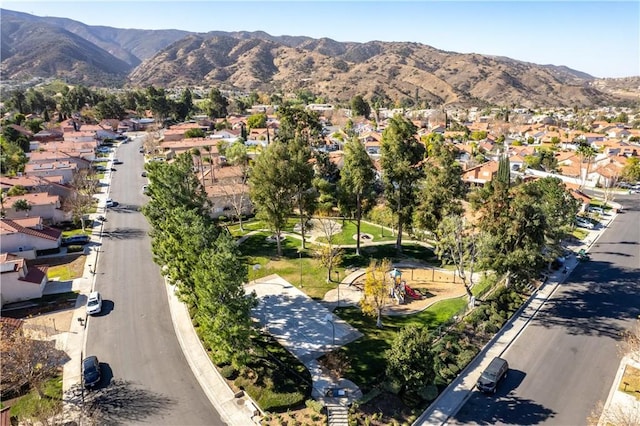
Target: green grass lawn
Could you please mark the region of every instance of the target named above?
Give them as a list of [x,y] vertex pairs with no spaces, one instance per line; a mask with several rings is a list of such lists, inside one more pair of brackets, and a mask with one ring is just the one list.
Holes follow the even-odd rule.
[[572,232],[571,234],[576,238],[579,240],[582,240],[590,233],[586,230],[581,228],[577,228],[577,226]]
[[386,366],[384,355],[384,351],[390,347],[395,336],[400,329],[408,325],[421,326],[426,326],[431,329],[435,329],[463,310],[467,304],[466,297],[441,301],[433,305],[424,311],[414,315],[396,316],[385,316],[382,320],[384,327],[380,329],[376,327],[376,318],[364,316],[358,308],[354,307],[338,308],[334,313],[364,334],[364,336],[342,348],[350,359],[350,366],[344,376],[353,381],[366,393],[375,385],[379,383],[384,373]]
[[[333,243],[339,245],[352,245],[356,244],[356,239],[353,237],[357,234],[356,220],[343,220],[345,221],[336,220],[343,225],[341,232],[333,236]],[[364,222],[361,222],[361,234],[369,234],[373,236],[373,241],[396,241],[396,236],[392,235],[391,231],[385,229],[379,226]],[[323,236],[318,238],[317,241],[322,242],[328,242],[327,238]]]
[[[62,238],[65,238],[76,235],[89,235],[92,233],[86,228],[84,232],[81,228],[77,228],[79,229],[75,229],[67,231],[63,231],[62,236]],[[88,221],[84,224],[87,226],[89,225],[89,221]]]
[[41,420],[49,418],[53,415],[59,413],[62,409],[62,376],[57,376],[46,381],[43,385],[43,393],[48,397],[41,399],[38,394],[37,391],[33,390],[18,400],[10,409],[11,416],[16,416],[18,420],[23,421],[28,419],[33,420]]
[[[302,281],[302,290],[314,299],[322,299],[326,292],[336,287],[337,282],[327,282],[327,269],[323,267],[315,256],[316,248],[308,243],[307,247],[300,256],[299,250],[301,241],[297,238],[287,237],[282,243],[282,256],[277,256],[276,242],[267,241],[270,232],[259,232],[250,236],[239,246],[244,262],[248,268],[248,277],[249,281],[264,277],[276,273],[294,285],[299,286]],[[371,259],[378,259],[389,258],[393,261],[412,260],[416,259],[428,262],[438,262],[431,249],[412,243],[403,245],[403,253],[399,256],[396,252],[394,243],[389,243],[389,245],[362,247],[360,256],[355,256],[355,248],[344,249],[342,264],[333,270],[338,272],[338,279],[344,278],[347,273],[346,268],[365,268],[369,266]],[[332,279],[336,279],[335,273]]]

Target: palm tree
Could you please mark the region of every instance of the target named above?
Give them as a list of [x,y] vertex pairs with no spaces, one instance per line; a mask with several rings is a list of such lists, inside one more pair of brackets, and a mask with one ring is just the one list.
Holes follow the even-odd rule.
[[210,145],[206,145],[201,148],[208,153],[208,155],[210,170],[211,180],[213,184],[215,182],[214,163],[213,156],[211,152],[211,147]]
[[[586,183],[587,176],[588,176],[591,163],[596,154],[596,150],[590,145],[586,142],[581,142],[578,147],[576,151],[580,158],[580,166],[581,182],[579,190],[582,191]],[[587,163],[585,172],[583,175],[583,165],[586,159]]]
[[202,181],[202,182],[203,187],[205,183],[204,180],[204,172],[203,167],[202,156],[201,151],[197,148],[192,148],[191,152],[193,156],[197,157],[198,161],[198,165],[200,169]]

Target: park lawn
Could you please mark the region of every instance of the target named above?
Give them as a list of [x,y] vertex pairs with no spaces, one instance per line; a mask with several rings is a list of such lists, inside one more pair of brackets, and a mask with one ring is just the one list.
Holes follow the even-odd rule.
[[266,225],[262,221],[258,220],[248,220],[243,222],[243,230],[241,231],[238,223],[234,223],[233,225],[229,225],[227,228],[234,237],[237,238],[241,237],[245,235],[249,232],[254,231],[265,229]]
[[394,243],[390,242],[390,244],[370,246],[361,246],[361,256],[355,256],[355,248],[348,248],[344,249],[343,266],[347,268],[360,267],[368,267],[371,259],[389,259],[393,262],[410,261],[420,261],[430,265],[440,266],[440,262],[437,258],[432,249],[416,243],[406,243],[402,245],[402,253],[398,254]]
[[11,416],[17,417],[19,421],[23,422],[26,420],[39,420],[43,418],[49,418],[56,414],[60,413],[62,409],[62,375],[48,379],[43,385],[43,392],[48,398],[40,398],[36,390],[32,390],[27,394],[21,397],[16,403],[11,406],[10,411]]
[[[342,223],[342,231],[339,233],[334,235],[332,240],[333,244],[340,245],[355,245],[356,241],[355,236],[357,232],[357,222],[354,220],[339,220],[338,218],[337,222]],[[382,227],[361,221],[361,234],[369,234],[373,236],[373,241],[395,241],[397,237],[390,231],[386,230]],[[326,242],[329,240],[324,236],[316,238],[318,242]],[[365,241],[361,241],[361,244],[366,243]]]
[[383,329],[376,328],[376,318],[363,315],[359,308],[353,307],[337,308],[334,313],[360,331],[364,336],[342,348],[350,361],[345,377],[357,384],[365,393],[369,392],[374,386],[380,383],[385,373],[386,365],[384,351],[389,349],[398,331],[407,326],[425,326],[432,330],[449,321],[454,315],[459,314],[465,309],[467,302],[465,297],[439,301],[420,313],[400,316],[386,316],[382,317]]

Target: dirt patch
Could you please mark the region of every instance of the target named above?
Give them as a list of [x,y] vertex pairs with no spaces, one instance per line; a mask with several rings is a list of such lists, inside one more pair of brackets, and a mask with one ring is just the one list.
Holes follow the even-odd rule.
[[2,310],[2,316],[7,317],[21,319],[24,321],[23,328],[28,337],[42,340],[64,332],[69,331],[74,312],[76,302],[75,298],[60,300],[55,300],[40,306],[31,306],[20,309]]

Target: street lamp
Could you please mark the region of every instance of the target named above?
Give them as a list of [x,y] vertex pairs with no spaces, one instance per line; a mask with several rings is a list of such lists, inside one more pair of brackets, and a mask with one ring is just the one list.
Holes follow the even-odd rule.
[[336,275],[337,289],[337,307],[340,307],[340,297],[339,290],[340,286],[339,275],[339,271],[335,270],[337,271],[334,271]]
[[299,255],[300,273],[300,288],[303,288],[302,277],[303,272],[302,257],[302,249],[299,249],[298,251]]
[[331,314],[327,314],[324,319],[332,325],[332,348],[336,347],[335,346],[335,325],[333,321],[333,317]]

